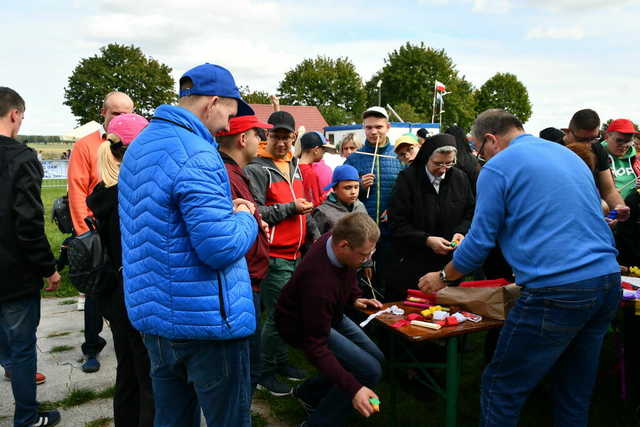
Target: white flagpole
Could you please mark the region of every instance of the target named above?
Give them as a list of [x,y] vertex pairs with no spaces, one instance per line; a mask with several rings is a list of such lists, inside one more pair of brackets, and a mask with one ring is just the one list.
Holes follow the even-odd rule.
[[434,92],[433,99],[432,114],[432,118],[431,122],[434,123],[435,117],[436,98],[437,88],[436,89],[436,84],[434,81]]

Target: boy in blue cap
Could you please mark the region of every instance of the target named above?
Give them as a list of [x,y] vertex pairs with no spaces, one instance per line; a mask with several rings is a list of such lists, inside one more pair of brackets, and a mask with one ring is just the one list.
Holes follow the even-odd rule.
[[[322,190],[333,189],[325,201],[312,212],[312,216],[318,227],[320,234],[324,234],[332,230],[335,224],[344,216],[351,213],[362,212],[367,213],[366,207],[358,198],[360,186],[360,178],[357,169],[349,165],[342,165],[335,168],[332,178],[332,182]],[[361,273],[367,280],[371,281],[373,274],[373,262],[369,259],[363,263]]]
[[323,234],[330,231],[338,220],[349,213],[360,212],[367,212],[363,203],[358,199],[360,178],[357,171],[353,166],[347,165],[343,165],[336,167],[333,173],[332,182],[322,190],[326,191],[332,188],[333,192],[328,195],[327,199],[312,212],[312,216],[317,224],[320,234]]

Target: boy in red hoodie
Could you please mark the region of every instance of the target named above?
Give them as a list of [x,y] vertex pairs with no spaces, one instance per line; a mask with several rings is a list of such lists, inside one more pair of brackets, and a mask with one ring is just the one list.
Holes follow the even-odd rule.
[[314,208],[320,205],[324,200],[323,192],[318,175],[314,169],[313,164],[320,162],[326,152],[336,152],[335,145],[330,144],[322,134],[318,132],[307,132],[300,138],[301,152],[299,166],[302,175],[305,194],[305,198],[313,203]]

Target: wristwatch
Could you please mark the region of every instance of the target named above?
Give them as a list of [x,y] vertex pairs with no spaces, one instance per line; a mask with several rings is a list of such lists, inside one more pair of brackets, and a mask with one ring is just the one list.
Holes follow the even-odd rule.
[[444,269],[442,269],[439,273],[439,279],[447,285],[448,285],[454,282],[455,281],[449,280],[448,280]]

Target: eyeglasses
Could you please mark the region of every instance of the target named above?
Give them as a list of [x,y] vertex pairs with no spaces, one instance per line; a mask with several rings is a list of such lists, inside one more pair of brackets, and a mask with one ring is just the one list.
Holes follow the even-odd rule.
[[435,167],[439,168],[444,167],[448,169],[456,165],[456,160],[455,160],[451,162],[439,162],[431,161],[431,162]]
[[597,142],[600,138],[599,139],[599,135],[595,136],[588,136],[578,137],[573,131],[569,130],[572,134],[576,142],[591,143]]
[[415,146],[411,145],[406,151],[400,152],[397,153],[397,157],[401,159],[405,157],[409,157],[415,150]]
[[294,134],[292,133],[286,135],[279,135],[275,133],[269,132],[269,138],[275,141],[288,141],[292,139],[293,139]]
[[484,147],[488,138],[484,137],[479,149],[476,154],[476,160],[480,161],[484,161],[483,152]]
[[350,242],[347,242],[352,251],[354,252],[361,257],[363,262],[371,258],[376,251],[376,250],[375,246],[372,251],[369,253],[365,253],[357,251]]
[[626,140],[628,139],[624,138],[618,137],[613,140],[619,145],[624,146],[631,146],[633,143],[633,139]]

